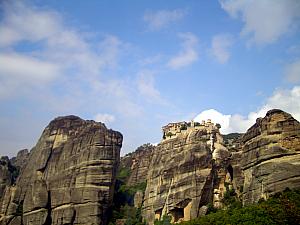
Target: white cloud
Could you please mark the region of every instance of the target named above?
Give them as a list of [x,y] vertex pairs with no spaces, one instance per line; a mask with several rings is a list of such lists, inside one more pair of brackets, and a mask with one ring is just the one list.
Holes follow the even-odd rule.
[[236,18],[240,18],[244,22],[244,26],[240,34],[250,37],[250,42],[254,42],[258,44],[267,44],[272,43],[276,41],[283,35],[287,33],[296,28],[297,24],[299,20],[300,13],[300,1],[296,0],[261,0],[257,1],[251,0],[220,0],[221,6],[231,17]]
[[115,121],[115,117],[113,115],[109,114],[99,114],[101,113],[97,114],[94,118],[95,121],[104,123],[105,124],[109,124]]
[[143,70],[145,71],[141,71],[138,75],[137,82],[137,86],[140,94],[146,97],[146,99],[152,102],[160,102],[162,101],[160,93],[155,87],[154,80],[154,73],[148,70]]
[[45,87],[48,83],[52,81],[58,76],[60,68],[59,66],[53,63],[37,59],[33,57],[14,53],[9,53],[5,54],[0,54],[0,77],[1,81],[0,86],[0,98],[5,98],[12,95],[22,94],[18,92],[21,90],[26,90],[30,89],[34,87],[39,88]]
[[208,121],[206,120],[210,119],[215,123],[219,123],[221,126],[221,131],[222,133],[226,133],[229,126],[229,122],[230,122],[231,115],[224,115],[216,110],[214,109],[208,109],[210,110],[206,110],[197,115],[194,119],[195,122],[202,122],[202,120]]
[[285,76],[288,81],[293,83],[297,83],[300,82],[300,59],[298,59],[292,63],[287,65],[285,69]]
[[160,10],[155,12],[149,11],[144,14],[143,20],[147,23],[150,30],[158,30],[166,27],[170,24],[176,22],[180,20],[185,16],[186,12],[185,10],[177,9],[175,10]]
[[61,22],[59,15],[52,11],[44,10],[40,12],[33,8],[23,6],[25,5],[20,1],[8,1],[2,3],[4,17],[0,25],[0,47],[4,46],[13,45],[19,42],[24,40],[29,41],[38,41],[46,39],[59,34],[59,31],[63,28],[60,26]]
[[[136,126],[133,122],[142,116],[144,104],[139,104],[146,99],[136,99],[139,93],[134,78],[126,76],[120,76],[119,61],[131,48],[130,44],[125,43],[117,37],[109,34],[88,33],[67,24],[67,20],[57,13],[48,8],[37,7],[25,1],[5,1],[1,6],[0,33],[0,114],[7,122],[21,117],[21,110],[26,111],[26,122],[19,118],[18,129],[14,127],[7,127],[0,123],[0,133],[7,133],[10,128],[9,140],[7,136],[0,140],[2,147],[8,151],[17,151],[12,146],[18,146],[21,140],[14,139],[17,135],[21,135],[28,122],[41,124],[38,128],[34,128],[28,132],[28,139],[32,138],[32,143],[36,140],[32,133],[39,134],[48,121],[58,115],[75,114],[85,117],[89,115],[95,115],[99,112],[115,112],[114,116],[102,116],[101,120],[112,123],[115,117],[120,119],[120,123],[116,124],[115,129],[127,130]],[[126,62],[131,61],[126,58]],[[137,134],[128,134],[133,136]]]
[[223,64],[227,62],[229,60],[230,56],[229,48],[231,47],[233,43],[232,38],[230,35],[217,35],[212,38],[212,40],[210,52],[216,59],[219,63]]
[[300,121],[300,86],[296,86],[289,90],[278,90],[274,92],[272,96],[267,99],[266,103],[255,112],[250,112],[247,116],[243,116],[238,114],[230,115],[225,115],[213,109],[207,110],[204,111],[195,117],[195,121],[200,121],[204,119],[212,119],[213,122],[221,124],[221,132],[227,134],[225,133],[240,132],[246,132],[255,122],[257,118],[265,116],[268,110],[277,108],[285,111],[288,113],[292,114],[293,117],[299,121]]
[[181,40],[182,38],[182,50],[175,56],[168,61],[167,66],[171,68],[176,70],[189,65],[197,61],[198,57],[197,47],[198,43],[198,39],[194,34],[190,33],[182,33],[178,35]]
[[[125,48],[125,44],[115,36],[107,35],[100,38],[96,37],[92,40],[88,39],[85,33],[66,25],[60,15],[48,9],[37,8],[31,5],[27,5],[19,1],[13,1],[3,3],[3,17],[0,23],[0,32],[1,66],[0,70],[1,86],[0,97],[3,98],[15,97],[16,95],[34,98],[42,96],[33,94],[40,86],[44,87],[43,92],[48,92],[47,98],[51,98],[50,94],[55,95],[49,84],[55,79],[54,84],[63,90],[64,95],[74,96],[91,94],[91,92],[96,91],[98,96],[103,95],[104,89],[93,90],[94,83],[100,82],[105,83],[102,78],[102,74],[104,70],[113,69],[117,67],[120,53]],[[23,42],[30,47],[25,51],[19,52],[16,46],[18,45],[22,46]],[[28,95],[27,89],[30,89],[31,96]],[[60,100],[64,97],[60,95]],[[46,98],[43,102],[47,102]]]

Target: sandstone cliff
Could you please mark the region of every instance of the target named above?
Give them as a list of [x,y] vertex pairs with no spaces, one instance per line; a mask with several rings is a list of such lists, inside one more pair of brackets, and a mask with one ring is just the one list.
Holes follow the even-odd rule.
[[289,114],[277,109],[268,112],[264,118],[258,118],[255,124],[244,134],[232,134],[224,136],[225,142],[220,134],[217,125],[210,128],[193,128],[192,123],[181,122],[169,124],[163,127],[164,139],[153,152],[147,178],[147,186],[144,199],[143,215],[148,224],[153,224],[155,219],[161,219],[163,215],[170,215],[173,222],[192,219],[205,213],[209,203],[218,208],[223,207],[225,193],[235,193],[234,198],[240,199],[244,205],[257,202],[262,198],[266,198],[287,188],[300,189],[300,123]]
[[16,157],[13,157],[10,161],[13,166],[17,168],[18,172],[19,174],[20,172],[23,168],[24,168],[27,163],[29,157],[29,153],[28,149],[23,149],[18,152]]
[[0,199],[3,195],[6,187],[12,185],[15,181],[16,177],[16,173],[17,169],[11,164],[11,162],[7,156],[5,156],[0,158]]
[[144,144],[139,147],[133,152],[128,154],[121,158],[120,163],[120,169],[125,168],[130,170],[129,176],[128,177],[126,181],[126,185],[131,186],[141,183],[146,182],[147,175],[152,156],[152,152],[153,152],[155,148],[156,147],[150,144]]
[[246,204],[257,202],[262,198],[268,198],[268,196],[281,191],[288,187],[288,188],[295,189],[300,188],[300,123],[289,114],[280,110],[275,109],[268,112],[264,118],[258,118],[256,122],[247,132],[242,139],[242,150],[241,165],[245,179],[243,185],[243,203]]
[[111,204],[113,196],[115,177],[117,166],[119,162],[119,155],[122,142],[122,135],[118,132],[106,128],[104,124],[91,121],[86,121],[74,116],[68,116],[66,117],[60,117],[52,121],[45,129],[37,144],[31,151],[27,163],[23,168],[14,186],[7,187],[0,206],[0,224],[20,225],[65,224],[105,224],[107,219],[107,211]]
[[186,125],[186,123],[177,123],[182,127],[177,130],[177,124],[170,124],[164,127],[164,140],[155,148],[149,168],[147,179],[147,187],[145,193],[143,208],[143,216],[148,224],[153,224],[155,219],[160,219],[165,215],[170,215],[172,218],[172,222],[187,221],[205,213],[207,203],[214,202],[218,207],[225,189],[224,184],[226,179],[229,179],[226,166],[228,161],[229,153],[223,144],[222,137],[219,132],[219,127],[209,122],[210,123],[199,127],[192,127],[182,126],[182,124]]

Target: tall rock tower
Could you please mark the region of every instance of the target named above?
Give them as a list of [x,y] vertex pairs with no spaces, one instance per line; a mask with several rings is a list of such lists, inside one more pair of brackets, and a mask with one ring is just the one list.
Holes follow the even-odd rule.
[[6,188],[4,195],[0,203],[0,224],[5,225],[37,225],[80,224],[85,225],[90,224],[106,224],[107,216],[107,211],[112,203],[116,171],[120,155],[120,150],[122,143],[122,134],[106,128],[104,124],[91,121],[86,121],[74,116],[55,118],[45,129],[37,144],[31,151],[26,165],[22,168],[21,173],[14,185]]
[[199,124],[182,122],[169,124],[163,127],[164,138],[152,153],[152,159],[149,168],[147,179],[147,187],[145,193],[143,208],[142,207],[143,215],[148,224],[153,224],[155,219],[160,219],[165,215],[171,216],[173,222],[187,221],[197,217],[205,212],[207,203],[213,202],[218,206],[224,190],[222,188],[227,175],[225,163],[229,154],[227,150],[223,145],[223,139],[219,132],[220,127],[209,121],[207,123]]

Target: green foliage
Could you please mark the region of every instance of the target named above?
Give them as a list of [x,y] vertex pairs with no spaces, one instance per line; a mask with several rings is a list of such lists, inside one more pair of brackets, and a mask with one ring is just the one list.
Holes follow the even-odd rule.
[[[117,173],[117,178],[115,188],[113,207],[112,208],[109,217],[109,225],[114,225],[117,219],[125,219],[125,225],[146,225],[142,222],[141,209],[139,208],[135,208],[133,205],[134,196],[136,192],[140,190],[140,191],[144,192],[146,188],[146,182],[139,183],[133,186],[127,186],[126,183],[130,176],[131,172],[130,168],[124,166],[120,167]],[[136,151],[143,151],[148,149],[154,147],[154,146],[148,143],[143,145],[139,147]]]
[[173,135],[172,132],[169,132],[165,135],[171,137]]
[[257,204],[250,205],[245,207],[230,207],[225,210],[218,210],[217,212],[209,214],[203,217],[193,220],[186,222],[180,223],[183,225],[207,225],[214,224],[218,225],[237,224],[252,225],[259,224],[264,225],[262,224],[275,225],[273,224],[291,225],[300,224],[300,191],[293,191],[287,190],[282,193],[279,193],[265,201],[262,201]]
[[224,194],[224,198],[222,200],[223,204],[228,208],[238,208],[242,206],[241,202],[238,199],[236,193],[234,189],[229,189],[228,185],[225,182],[226,192]]
[[171,216],[164,215],[162,219],[163,220],[158,220],[156,219],[154,223],[154,225],[171,225]]
[[146,225],[144,224],[146,223],[142,222],[141,210],[140,208],[138,209],[133,206],[133,201],[135,193],[139,190],[144,192],[146,188],[146,182],[140,183],[133,186],[128,186],[123,182],[121,180],[117,180],[116,184],[116,188],[114,196],[114,201],[113,206],[110,217],[110,225],[114,225],[116,220],[119,219],[126,219],[125,225]]
[[117,173],[117,176],[116,176],[118,180],[122,180],[120,181],[125,182],[129,177],[131,173],[131,172],[130,168],[123,167],[119,169]]
[[208,207],[207,212],[207,214],[213,213],[217,212],[218,209],[214,207],[212,203],[210,203],[206,206]]

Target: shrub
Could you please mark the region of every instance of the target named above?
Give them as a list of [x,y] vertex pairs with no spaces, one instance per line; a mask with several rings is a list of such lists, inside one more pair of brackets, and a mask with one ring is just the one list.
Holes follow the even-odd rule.
[[205,225],[214,224],[218,225],[237,224],[253,225],[256,224],[266,224],[271,225],[275,224],[290,225],[300,224],[300,191],[294,191],[286,190],[285,192],[279,193],[265,201],[260,201],[259,203],[251,205],[244,207],[230,207],[225,210],[219,210],[215,213],[211,213],[203,217],[199,218],[186,222],[180,223],[183,225]]
[[158,220],[156,219],[154,223],[154,225],[171,225],[171,216],[165,215],[164,215],[162,219],[163,220]]

